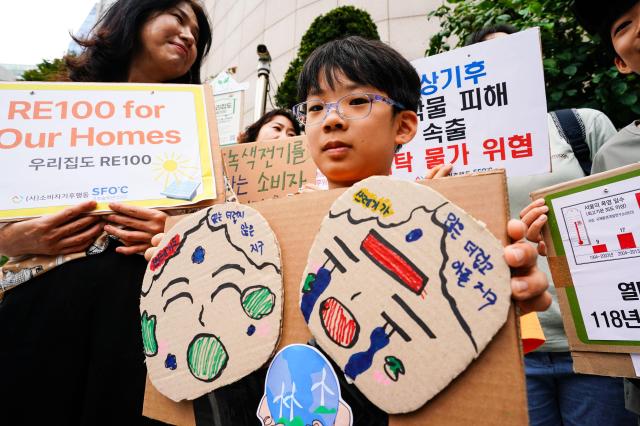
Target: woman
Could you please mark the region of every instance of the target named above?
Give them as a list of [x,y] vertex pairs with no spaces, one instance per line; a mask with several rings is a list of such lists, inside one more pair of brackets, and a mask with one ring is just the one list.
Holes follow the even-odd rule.
[[[4,278],[30,261],[44,265],[36,276],[8,291],[0,305],[0,365],[4,365],[0,393],[5,418],[21,419],[24,424],[127,424],[140,422],[145,378],[138,306],[140,288],[146,265],[141,253],[149,246],[151,237],[163,229],[166,216],[163,212],[116,203],[109,204],[114,214],[98,217],[85,215],[96,208],[94,201],[79,204],[57,214],[7,225],[0,229],[0,252],[12,258],[3,268]],[[200,63],[211,44],[210,24],[202,7],[194,0],[120,0],[114,4],[99,21],[87,40],[77,40],[85,49],[81,56],[66,58],[72,81],[171,83],[200,83]],[[31,402],[35,390],[43,397]],[[107,233],[119,239],[108,238]]]
[[259,119],[238,136],[238,143],[254,142],[258,141],[276,139],[282,139],[295,136],[300,135],[301,131],[300,125],[290,110],[283,109],[276,109],[266,113]]

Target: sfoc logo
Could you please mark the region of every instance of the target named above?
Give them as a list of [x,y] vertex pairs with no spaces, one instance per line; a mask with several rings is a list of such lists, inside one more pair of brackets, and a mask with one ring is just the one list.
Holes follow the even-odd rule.
[[110,187],[97,187],[93,188],[91,192],[93,196],[116,195],[121,194],[128,194],[128,186],[112,186]]

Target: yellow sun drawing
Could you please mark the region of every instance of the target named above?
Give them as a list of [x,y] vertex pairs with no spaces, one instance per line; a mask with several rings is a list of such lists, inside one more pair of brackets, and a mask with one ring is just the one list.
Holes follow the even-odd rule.
[[195,166],[187,159],[183,159],[181,155],[171,152],[173,153],[165,153],[156,157],[152,164],[154,172],[157,173],[153,180],[159,181],[163,181],[163,190],[167,188],[169,184],[173,183],[174,181],[179,183],[181,179],[188,180],[194,180],[197,176],[196,174],[199,168]]

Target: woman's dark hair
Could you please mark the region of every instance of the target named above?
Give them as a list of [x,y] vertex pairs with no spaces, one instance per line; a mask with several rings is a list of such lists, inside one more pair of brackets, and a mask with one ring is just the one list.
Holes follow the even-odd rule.
[[73,81],[114,82],[122,82],[127,80],[130,65],[139,43],[141,29],[145,22],[157,13],[165,11],[185,1],[192,8],[197,19],[199,34],[196,44],[197,54],[195,62],[186,74],[169,82],[200,84],[200,68],[203,57],[208,53],[211,43],[211,29],[207,15],[200,4],[195,0],[119,0],[113,4],[96,24],[87,39],[81,39],[72,36],[75,41],[86,49],[77,57],[69,56],[65,58],[69,71],[69,78]]
[[270,122],[277,116],[283,116],[290,120],[293,126],[296,135],[300,135],[301,131],[300,125],[291,111],[286,109],[276,109],[268,112],[263,115],[256,122],[249,126],[241,136],[239,142],[240,143],[255,142],[262,127]]
[[[371,86],[385,93],[394,100],[402,104],[406,110],[417,111],[420,95],[420,79],[414,67],[398,52],[384,43],[376,40],[370,40],[357,36],[352,36],[328,42],[314,50],[305,62],[298,81],[298,97],[300,101],[305,101],[310,92],[320,91],[320,78],[321,72],[329,86],[333,89],[337,80],[336,74],[341,72],[354,83]],[[394,105],[394,112],[400,111]]]
[[466,46],[478,43],[484,41],[486,37],[492,34],[499,33],[513,34],[519,31],[516,27],[508,24],[496,24],[498,25],[489,26],[481,28],[481,29],[470,34],[465,43],[465,47]]

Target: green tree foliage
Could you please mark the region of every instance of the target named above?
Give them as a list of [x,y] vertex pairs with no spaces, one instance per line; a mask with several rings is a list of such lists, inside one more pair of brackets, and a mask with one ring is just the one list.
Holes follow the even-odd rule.
[[441,20],[441,30],[431,37],[427,56],[449,50],[448,40],[458,40],[456,47],[463,45],[469,34],[485,26],[507,23],[521,29],[538,26],[541,31],[548,110],[576,107],[586,107],[598,109],[606,113],[619,128],[640,116],[640,105],[638,98],[640,91],[640,78],[636,75],[624,75],[619,73],[613,64],[613,53],[610,49],[608,41],[604,42],[597,36],[592,38],[578,24],[570,8],[571,0],[445,0],[444,4],[429,14],[429,19],[436,17]]
[[316,18],[302,37],[297,55],[290,64],[285,76],[276,93],[276,104],[282,108],[290,108],[297,103],[297,81],[305,60],[317,47],[329,41],[352,35],[358,35],[365,38],[379,40],[377,27],[367,12],[351,6],[342,6],[334,9],[327,13]]
[[22,75],[22,80],[27,81],[56,81],[67,80],[67,68],[64,59],[57,58],[52,61],[44,60],[41,63],[37,64],[35,69],[25,71]]

